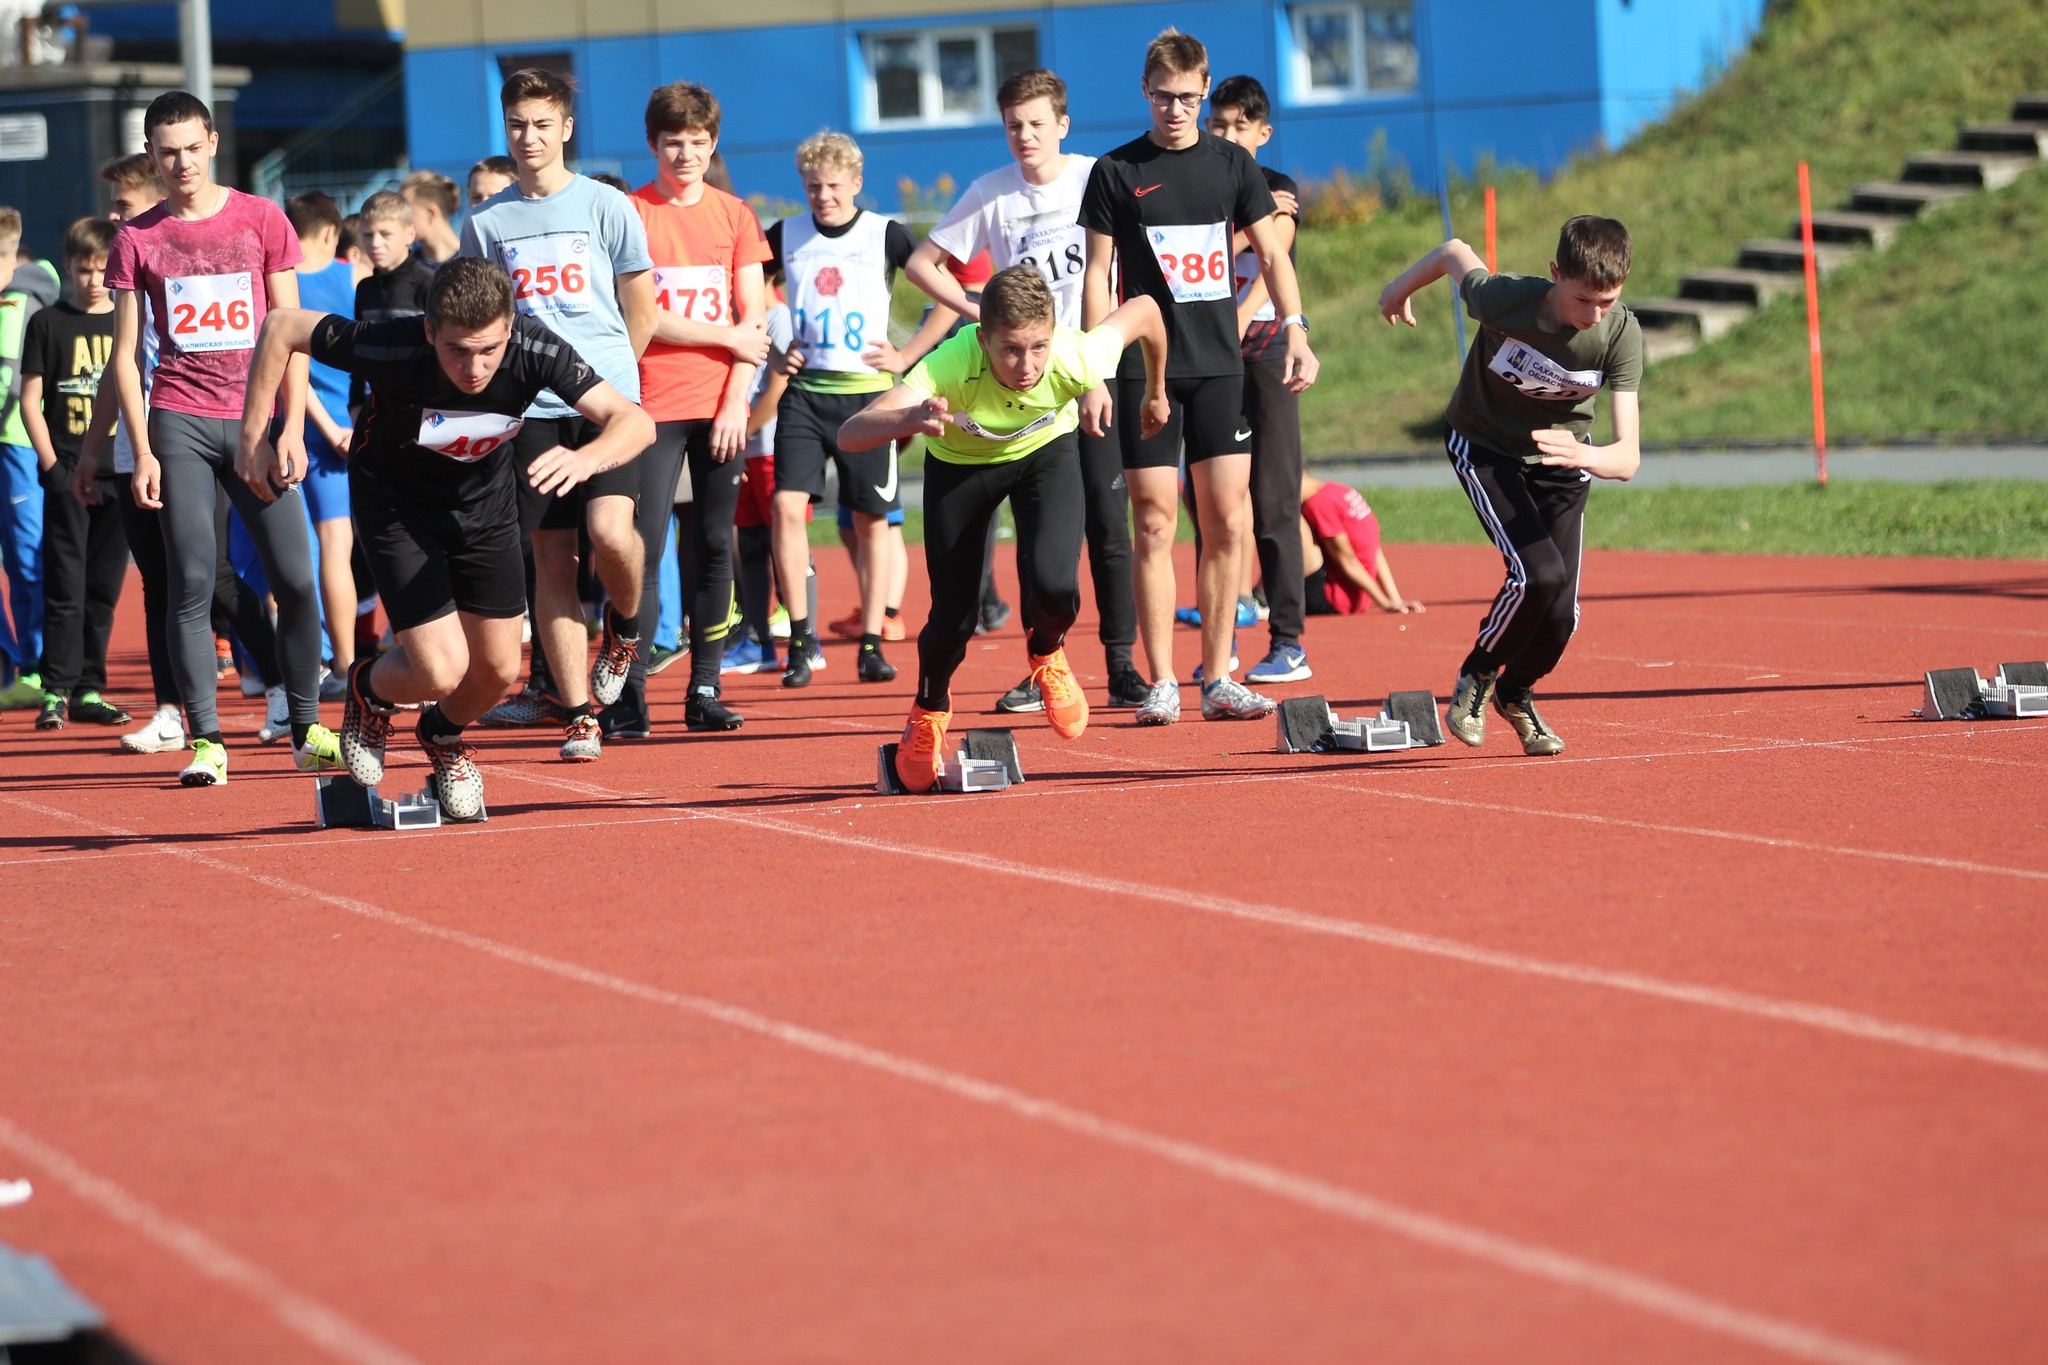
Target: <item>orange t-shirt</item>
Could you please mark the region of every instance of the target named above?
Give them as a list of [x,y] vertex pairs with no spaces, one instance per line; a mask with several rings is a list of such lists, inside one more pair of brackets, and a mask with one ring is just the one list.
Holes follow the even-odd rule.
[[[740,267],[767,263],[771,254],[753,209],[743,201],[706,184],[699,202],[686,207],[668,204],[657,180],[638,189],[630,197],[646,228],[657,306],[701,323],[727,325],[732,322],[734,277]],[[642,407],[655,421],[678,421],[714,417],[734,363],[730,352],[721,347],[678,346],[652,340],[640,362]]]

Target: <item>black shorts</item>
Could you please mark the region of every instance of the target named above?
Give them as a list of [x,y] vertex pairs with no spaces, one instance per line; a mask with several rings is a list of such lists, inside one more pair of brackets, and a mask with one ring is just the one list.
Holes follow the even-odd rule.
[[1146,392],[1144,378],[1118,378],[1114,389],[1115,409],[1112,429],[1120,438],[1123,468],[1172,468],[1180,465],[1183,443],[1189,465],[1222,455],[1250,454],[1251,432],[1243,417],[1244,378],[1241,374],[1167,379],[1166,386],[1171,412],[1166,425],[1150,439],[1141,436],[1140,416]]
[[356,536],[394,631],[403,631],[459,610],[485,619],[522,616],[527,608],[517,501],[503,466],[479,481],[473,501],[419,497],[391,484],[362,462],[349,462],[350,500]]
[[837,471],[839,504],[853,512],[881,516],[901,508],[896,444],[859,452],[843,452],[838,445],[839,426],[869,405],[879,393],[828,393],[792,387],[786,389],[778,407],[774,450],[776,490],[805,492],[813,503],[821,502],[825,489],[825,465],[829,456]]
[[527,471],[537,458],[558,445],[575,451],[597,439],[602,427],[579,414],[563,418],[528,418],[513,440],[512,459],[518,486],[519,530],[529,536],[535,529],[580,530],[583,510],[589,499],[602,496],[624,496],[639,501],[641,472],[632,461],[601,473],[561,495],[538,493],[530,484]]
[[1327,567],[1319,566],[1316,570],[1304,576],[1305,615],[1314,616],[1339,614],[1330,602],[1326,591]]

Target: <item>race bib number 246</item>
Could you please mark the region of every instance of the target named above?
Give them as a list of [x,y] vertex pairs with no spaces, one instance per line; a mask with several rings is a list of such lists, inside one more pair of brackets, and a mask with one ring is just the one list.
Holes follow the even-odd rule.
[[251,351],[255,344],[255,320],[253,304],[253,277],[248,271],[228,274],[177,277],[168,281],[165,290],[172,342],[181,352]]

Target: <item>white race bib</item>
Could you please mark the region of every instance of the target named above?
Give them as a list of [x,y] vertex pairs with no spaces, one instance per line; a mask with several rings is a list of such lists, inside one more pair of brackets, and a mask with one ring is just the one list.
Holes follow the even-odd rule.
[[[1260,278],[1262,267],[1256,252],[1244,251],[1237,254],[1235,263],[1236,283],[1236,299],[1241,306],[1253,285]],[[1270,294],[1253,316],[1253,321],[1272,321],[1277,317]]]
[[1234,285],[1228,225],[1220,222],[1206,225],[1169,225],[1146,227],[1147,237],[1176,303],[1231,299]]
[[463,463],[479,461],[511,441],[523,427],[523,417],[455,410],[423,409],[417,443],[422,447]]
[[1068,210],[1060,210],[1001,225],[1005,234],[1004,245],[1008,248],[1006,264],[1019,264],[1033,267],[1046,277],[1057,293],[1063,284],[1075,290],[1085,268],[1085,233]]
[[1604,373],[1599,370],[1569,371],[1520,341],[1505,339],[1488,366],[1489,370],[1530,398],[1574,403],[1595,394],[1603,382]]
[[252,273],[240,273],[179,277],[166,281],[165,296],[170,322],[170,339],[179,351],[187,353],[253,350],[256,336]]
[[655,267],[652,273],[658,306],[687,319],[707,325],[731,325],[731,308],[725,267],[712,266]]
[[504,267],[513,279],[516,309],[529,315],[585,312],[590,305],[590,240],[587,232],[566,232],[521,239],[501,246]]

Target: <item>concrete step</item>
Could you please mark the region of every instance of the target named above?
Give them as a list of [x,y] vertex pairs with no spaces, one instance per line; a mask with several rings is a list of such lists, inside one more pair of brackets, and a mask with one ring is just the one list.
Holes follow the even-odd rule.
[[1714,340],[1730,331],[1755,311],[1754,305],[1737,301],[1690,298],[1663,298],[1632,301],[1628,305],[1645,331],[1646,340],[1652,330],[1661,333],[1683,332],[1701,342]]
[[[1813,218],[1814,232],[1817,244],[1821,242],[1882,249],[1887,246],[1900,230],[1901,218],[1891,214],[1838,210],[1814,213]],[[1801,229],[1796,219],[1791,225],[1791,232],[1796,235]]]
[[1972,151],[1923,152],[1909,158],[1901,178],[1906,183],[1952,185],[1989,190],[2004,187],[2039,162],[2038,155]]
[[[1752,240],[1741,243],[1738,266],[1745,269],[1782,272],[1804,275],[1804,248],[1801,239],[1784,240]],[[1816,269],[1822,276],[1829,273],[1858,253],[1858,247],[1822,241],[1817,235],[1814,248]]]
[[2010,112],[2010,117],[2015,120],[2048,120],[2048,92],[2016,96]]
[[1948,184],[1873,182],[1854,186],[1849,207],[1853,210],[1907,217],[1949,205],[1978,192],[1977,187]]
[[1717,268],[1690,272],[1681,277],[1679,294],[1682,299],[1716,302],[1730,302],[1760,307],[1782,293],[1803,291],[1803,282],[1799,277],[1782,272],[1739,268]]
[[1993,152],[2048,158],[2048,119],[2011,120],[1968,125],[1961,129],[1956,149],[1964,151]]
[[1698,331],[1690,325],[1644,326],[1641,331],[1644,360],[1645,364],[1654,364],[1700,349],[1703,343]]

